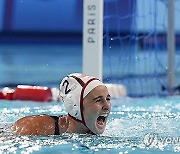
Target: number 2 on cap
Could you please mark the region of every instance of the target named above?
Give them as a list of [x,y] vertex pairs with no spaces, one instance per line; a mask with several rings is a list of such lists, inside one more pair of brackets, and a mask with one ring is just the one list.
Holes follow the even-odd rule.
[[65,86],[65,94],[68,94],[71,90],[72,89],[68,89],[69,83],[66,79],[65,81],[64,81],[62,86]]

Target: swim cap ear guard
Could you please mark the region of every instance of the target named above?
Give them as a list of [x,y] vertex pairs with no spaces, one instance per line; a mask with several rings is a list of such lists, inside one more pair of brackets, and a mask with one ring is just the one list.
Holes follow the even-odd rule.
[[91,90],[100,85],[104,85],[100,80],[94,77],[89,76],[78,73],[74,73],[69,75],[64,78],[63,79],[60,85],[60,96],[65,108],[69,115],[75,119],[75,120],[83,122],[85,124],[84,120],[83,111],[82,113],[83,107],[83,100],[84,98]]
[[60,85],[60,96],[64,105],[65,108],[68,113],[72,116],[78,118],[76,119],[81,119],[81,117],[79,105],[79,93],[78,93],[81,89],[81,88],[78,84],[75,78],[74,78],[70,75],[66,77],[62,80],[62,81]]
[[64,103],[65,109],[70,112],[68,113],[72,113],[70,114],[75,117],[79,118],[81,118],[76,116],[81,115],[77,113],[80,112],[78,110],[79,106],[78,108],[76,97],[73,96],[73,94],[67,94],[66,99],[65,97],[66,103]]

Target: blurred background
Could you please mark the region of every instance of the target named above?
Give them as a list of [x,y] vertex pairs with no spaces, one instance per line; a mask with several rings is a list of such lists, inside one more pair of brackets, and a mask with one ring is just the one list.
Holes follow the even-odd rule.
[[57,87],[62,77],[73,72],[81,72],[82,50],[82,21],[83,1],[71,0],[31,0],[2,0],[0,3],[0,70],[0,87],[9,86],[14,86],[18,84],[44,85],[48,86]]
[[[83,0],[0,0],[0,88],[7,86],[14,87],[19,84],[39,85],[53,87],[58,87],[60,80],[69,73],[76,72],[82,72],[82,40],[83,18]],[[116,83],[126,85],[129,96],[139,96],[164,95],[168,93],[162,90],[162,85],[167,85],[167,0],[152,0],[144,2],[143,0],[104,0],[104,25],[103,76],[103,80],[107,83]],[[175,64],[175,76],[176,78],[175,85],[180,84],[179,79],[180,64],[178,47],[179,45],[179,38],[180,22],[178,19],[180,2],[175,0],[175,35],[176,39]]]

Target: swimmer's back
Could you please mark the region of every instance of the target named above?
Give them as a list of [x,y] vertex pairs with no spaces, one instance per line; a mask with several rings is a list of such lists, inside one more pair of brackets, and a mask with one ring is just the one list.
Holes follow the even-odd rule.
[[[34,116],[27,116],[16,121],[14,125],[14,130],[17,135],[38,135],[42,136],[51,135],[59,135],[61,131],[59,129],[59,120],[62,125],[63,125],[64,117],[60,116],[61,117],[56,116],[42,115],[38,115]],[[60,117],[60,121],[59,119]]]

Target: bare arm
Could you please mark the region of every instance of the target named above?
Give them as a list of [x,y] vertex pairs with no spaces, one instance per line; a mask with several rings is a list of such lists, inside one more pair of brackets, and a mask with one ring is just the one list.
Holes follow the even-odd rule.
[[53,135],[55,130],[55,124],[54,119],[47,115],[40,115],[36,116],[28,116],[20,119],[15,122],[13,126],[13,132],[14,130],[17,135],[38,135],[40,136]]

